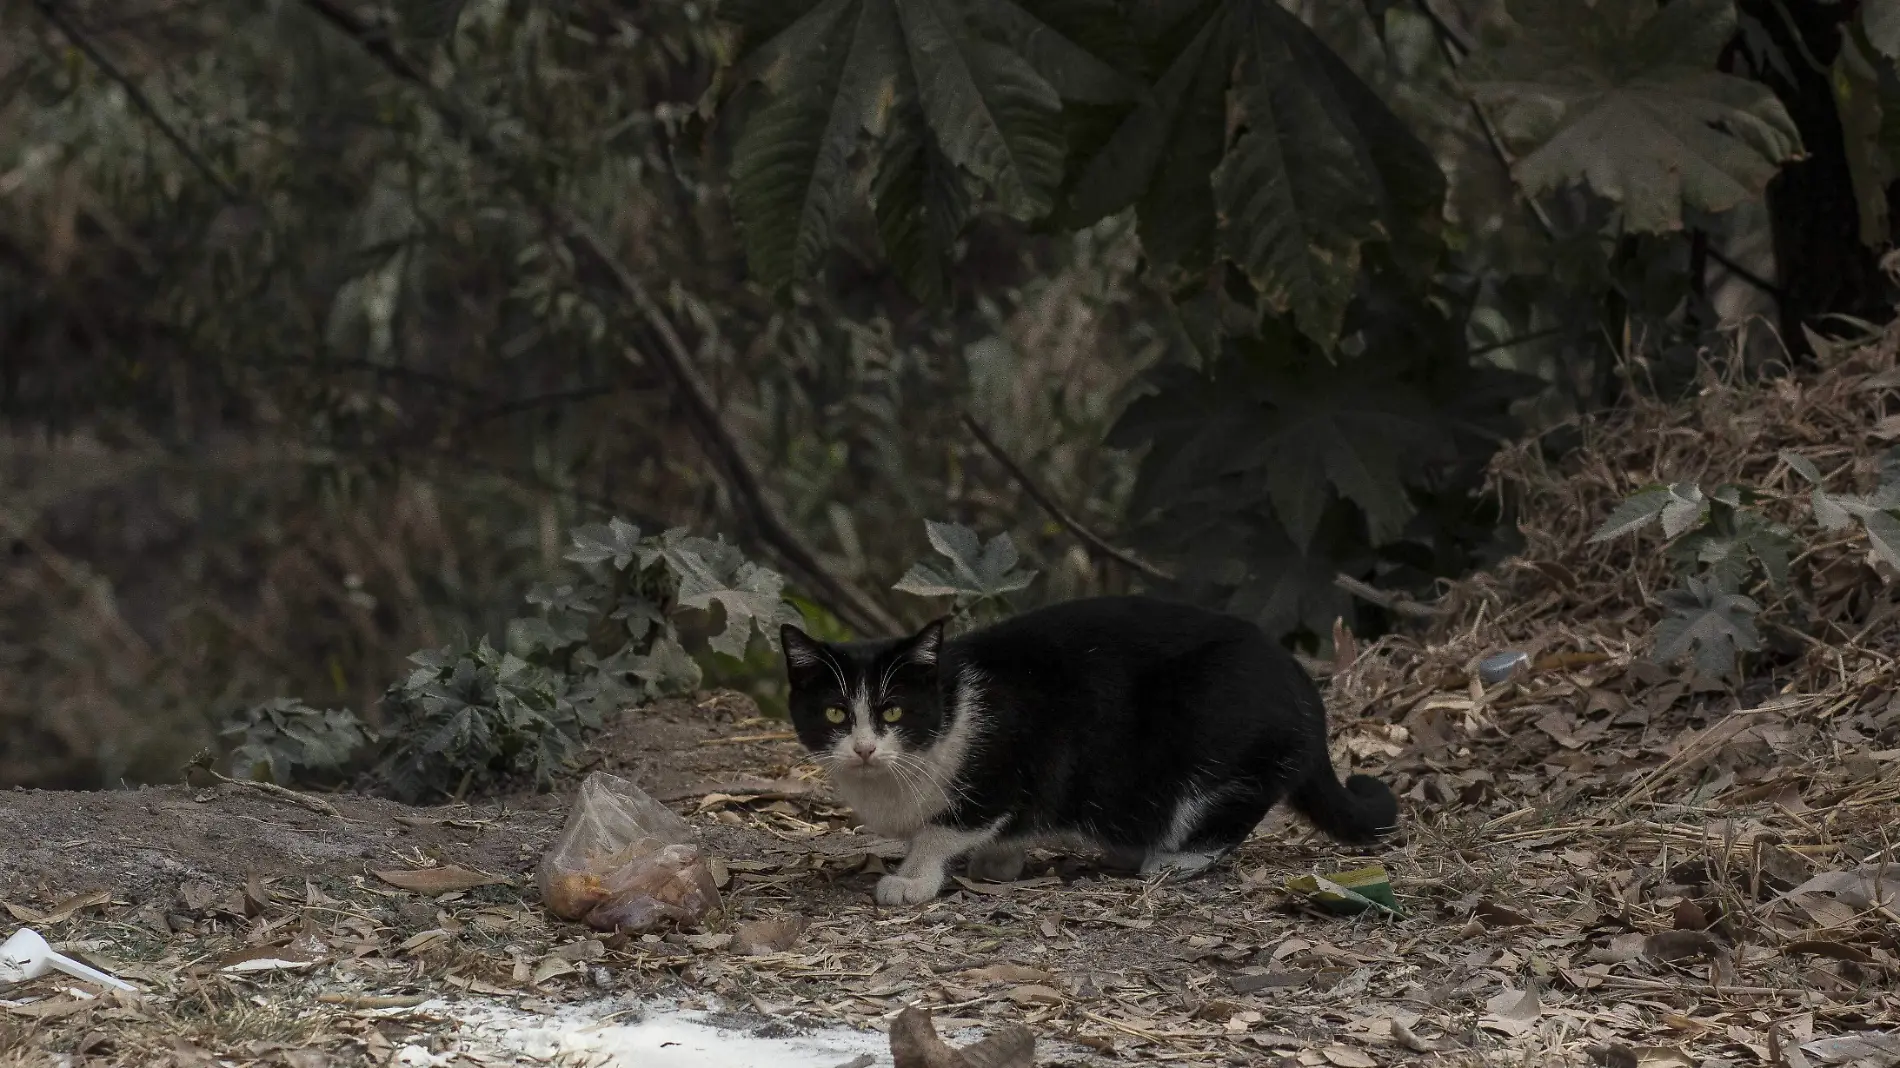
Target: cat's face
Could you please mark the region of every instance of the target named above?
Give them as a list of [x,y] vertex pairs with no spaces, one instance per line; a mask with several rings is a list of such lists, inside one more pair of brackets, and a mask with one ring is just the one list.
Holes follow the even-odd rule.
[[936,738],[943,725],[939,680],[939,659],[944,638],[941,619],[909,638],[877,642],[823,643],[788,623],[780,632],[790,685],[789,702],[791,718],[801,742],[819,758],[831,774],[849,776],[897,774]]

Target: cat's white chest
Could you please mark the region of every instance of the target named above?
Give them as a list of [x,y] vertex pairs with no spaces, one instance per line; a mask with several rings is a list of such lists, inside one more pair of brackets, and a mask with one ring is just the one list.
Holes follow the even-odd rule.
[[840,797],[867,828],[881,836],[900,839],[908,838],[929,819],[948,807],[948,795],[940,782],[923,776],[914,776],[908,780],[889,774],[842,776],[835,778],[833,784]]

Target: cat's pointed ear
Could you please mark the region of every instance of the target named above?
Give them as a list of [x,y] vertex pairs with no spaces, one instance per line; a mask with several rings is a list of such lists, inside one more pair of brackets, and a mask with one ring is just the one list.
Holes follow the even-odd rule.
[[794,624],[786,623],[781,626],[780,634],[782,651],[789,671],[798,672],[809,670],[818,666],[823,656],[819,643]]
[[943,617],[925,625],[912,639],[906,652],[909,660],[922,665],[935,665],[939,659],[948,617]]

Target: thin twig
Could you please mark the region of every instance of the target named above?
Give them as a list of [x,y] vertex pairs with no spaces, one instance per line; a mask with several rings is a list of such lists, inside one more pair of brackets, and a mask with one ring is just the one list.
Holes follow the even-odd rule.
[[1441,16],[1432,6],[1429,0],[1417,0],[1417,6],[1426,19],[1432,24],[1441,41],[1456,47],[1461,56],[1475,52],[1475,45],[1458,29]]
[[1170,583],[1174,581],[1173,576],[1138,557],[1130,551],[1117,547],[1095,533],[1061,505],[1000,446],[970,414],[964,413],[960,419],[976,440],[1010,475],[1021,490],[1071,534],[1097,552],[1155,582]]
[[1787,292],[1777,285],[1764,279],[1734,261],[1715,247],[1712,243],[1707,243],[1704,250],[1708,256],[1737,277],[1781,302],[1786,303],[1789,298]]
[[1361,599],[1399,615],[1415,618],[1435,618],[1447,614],[1443,607],[1422,604],[1394,591],[1381,590],[1344,573],[1338,573],[1334,580],[1335,586]]
[[623,293],[646,320],[661,343],[651,351],[656,363],[673,381],[700,433],[702,443],[726,470],[728,484],[762,538],[777,549],[787,562],[834,601],[834,607],[860,630],[895,633],[904,628],[897,618],[854,584],[828,569],[809,545],[783,519],[767,497],[763,485],[733,434],[721,419],[711,389],[699,373],[682,338],[633,272],[608,250],[603,241],[584,222],[570,215],[562,219],[565,230],[607,269]]
[[222,784],[253,789],[274,796],[319,813],[347,822],[355,822],[343,814],[327,801],[270,782],[230,778],[210,767],[209,753],[200,753],[186,768],[202,771]]
[[104,74],[121,87],[136,109],[143,113],[188,162],[214,184],[229,201],[243,200],[242,194],[208,162],[164,116],[140,88],[123,72],[69,19],[57,0],[35,0],[36,9]]
[[671,321],[640,280],[583,221],[571,213],[547,203],[518,176],[525,172],[461,100],[433,84],[419,66],[403,55],[382,29],[368,24],[334,0],[300,0],[306,6],[352,40],[401,79],[420,89],[442,119],[513,183],[518,196],[595,257],[660,342],[651,355],[681,396],[700,442],[724,471],[729,488],[758,535],[799,577],[828,599],[839,616],[859,631],[893,633],[904,628],[894,615],[866,592],[825,566],[813,548],[782,518],[765,493],[762,482],[721,417],[710,388],[697,370],[691,353]]
[[[1483,133],[1490,149],[1512,181],[1512,185],[1548,239],[1555,240],[1557,235],[1555,226],[1540,204],[1518,186],[1512,171],[1513,163],[1497,129],[1474,95],[1467,94],[1467,102]],[[1428,0],[1416,0],[1417,6],[1434,27],[1435,36],[1454,75],[1461,59],[1474,51],[1474,45],[1435,12]]]

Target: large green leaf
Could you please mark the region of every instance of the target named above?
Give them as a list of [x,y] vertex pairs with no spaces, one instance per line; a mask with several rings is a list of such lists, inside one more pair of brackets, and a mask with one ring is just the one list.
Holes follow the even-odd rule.
[[1490,109],[1508,146],[1519,155],[1513,173],[1531,196],[1579,182],[1620,205],[1627,230],[1653,232],[1681,229],[1684,209],[1720,212],[1759,195],[1782,163],[1802,155],[1801,135],[1767,86],[1715,71],[1717,55],[1735,35],[1736,17],[1732,0],[1675,0],[1659,8],[1654,0],[1599,0],[1593,6],[1569,0],[1512,0],[1509,6],[1520,32],[1503,46],[1472,57],[1471,87],[1480,103]]
[[1296,553],[1308,548],[1331,498],[1351,501],[1363,514],[1374,545],[1398,539],[1414,510],[1405,488],[1405,474],[1441,456],[1448,441],[1442,414],[1432,411],[1426,394],[1399,379],[1404,369],[1390,360],[1370,357],[1332,363],[1285,337],[1278,341],[1235,342],[1208,375],[1171,367],[1154,379],[1160,390],[1131,404],[1108,441],[1124,448],[1152,441],[1133,507],[1161,511],[1202,490],[1210,480],[1239,475],[1240,483],[1223,491],[1269,500]]
[[1359,272],[1361,246],[1372,240],[1417,245],[1416,233],[1436,226],[1445,182],[1428,150],[1315,34],[1294,15],[1264,0],[1225,0],[1196,10],[1186,28],[1172,28],[1184,41],[1153,88],[1078,177],[1072,205],[1075,221],[1090,221],[1135,204],[1145,253],[1158,266],[1192,276],[1219,256],[1240,265],[1274,311],[1291,312],[1302,331],[1324,346],[1333,342]]
[[[1844,35],[1829,78],[1842,135],[1842,146],[1856,203],[1861,241],[1873,249],[1886,245],[1890,231],[1887,189],[1900,172],[1900,143],[1892,114],[1900,108],[1900,86],[1890,65],[1866,54],[1852,34]],[[1867,5],[1900,8],[1890,1],[1887,5]]]
[[962,218],[959,171],[991,192],[1006,212],[1025,221],[1046,215],[1054,204],[1067,149],[1061,121],[1063,99],[1102,102],[1131,98],[1139,88],[1040,16],[1045,8],[1067,20],[1115,17],[1115,0],[821,0],[792,20],[769,4],[740,3],[720,12],[744,30],[743,76],[763,84],[768,99],[746,122],[733,162],[734,199],[743,224],[751,267],[761,282],[775,288],[811,274],[831,241],[837,217],[855,188],[853,166],[867,144],[875,175],[879,225],[888,250],[914,288],[938,288],[922,261],[943,258]]
[[1860,13],[1866,38],[1876,51],[1891,59],[1900,59],[1900,5],[1890,0],[1868,0],[1860,5]]
[[1653,659],[1667,665],[1690,655],[1700,672],[1714,679],[1733,676],[1737,652],[1754,652],[1761,646],[1754,620],[1760,609],[1755,600],[1722,588],[1715,579],[1686,578],[1684,589],[1663,591],[1658,597],[1670,612],[1656,625]]

